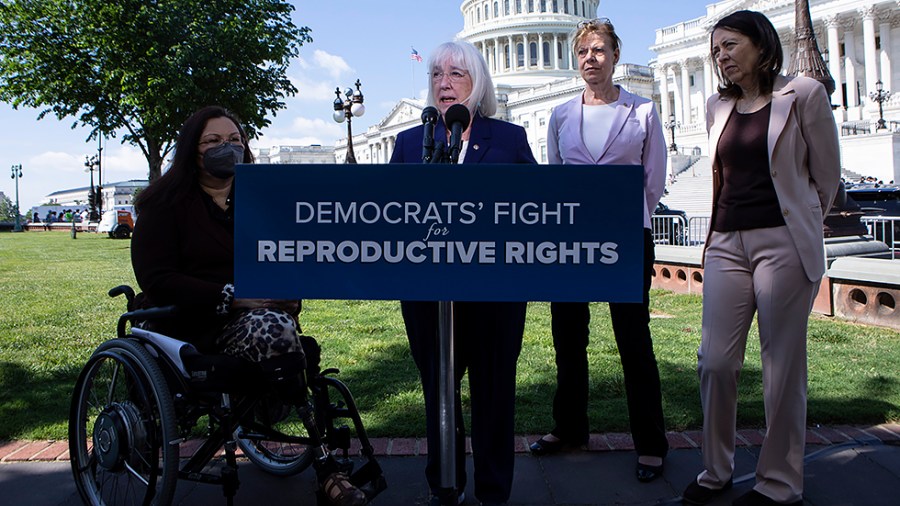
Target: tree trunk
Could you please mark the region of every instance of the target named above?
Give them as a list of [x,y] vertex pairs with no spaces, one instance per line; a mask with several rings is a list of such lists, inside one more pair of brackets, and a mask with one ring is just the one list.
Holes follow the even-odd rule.
[[161,153],[161,147],[159,143],[151,139],[147,139],[147,156],[149,168],[148,177],[149,183],[152,183],[161,176],[161,168],[163,160]]

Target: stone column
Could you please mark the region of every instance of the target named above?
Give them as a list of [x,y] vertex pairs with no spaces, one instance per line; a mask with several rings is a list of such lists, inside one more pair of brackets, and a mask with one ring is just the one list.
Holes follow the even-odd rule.
[[660,113],[662,122],[668,122],[671,111],[669,101],[668,76],[668,66],[664,65],[656,66],[656,72],[659,78],[660,102]]
[[716,89],[714,83],[714,63],[710,54],[706,54],[703,58],[703,99],[701,102],[701,120],[706,117],[706,102],[709,97],[714,94]]
[[877,54],[875,39],[875,28],[874,24],[875,16],[875,10],[874,6],[867,6],[859,9],[863,22],[864,61],[866,78],[864,92],[867,96],[869,92],[875,91],[875,84],[878,79]]
[[688,60],[686,59],[679,62],[681,67],[681,78],[682,84],[681,88],[682,100],[682,113],[683,115],[682,124],[686,126],[692,123],[691,111],[690,88],[690,80],[688,64]]
[[538,63],[537,68],[540,70],[544,70],[544,58],[543,37],[543,33],[538,33]]
[[844,63],[845,79],[847,90],[847,100],[846,107],[850,108],[859,106],[857,94],[857,89],[855,65],[855,37],[853,31],[854,19],[842,20],[842,25],[845,29],[844,36]]
[[891,63],[892,57],[892,39],[891,35],[892,15],[891,11],[879,11],[879,25],[880,43],[881,47],[880,52],[880,79],[883,83],[884,89],[891,90],[892,72],[892,67]]
[[676,117],[676,121],[686,124],[683,114],[683,104],[682,95],[683,93],[681,80],[678,78],[679,74],[676,70],[679,68],[680,63],[671,66],[673,77],[672,83],[673,85],[673,111]]
[[839,108],[845,107],[842,91],[841,61],[840,58],[840,42],[838,30],[840,23],[839,19],[837,15],[825,17],[824,22],[827,29],[827,47],[829,58],[828,64],[830,73],[835,82],[835,91],[832,95],[831,99],[831,103]]
[[553,70],[559,70],[559,62],[560,58],[559,49],[559,34],[554,32],[553,37],[553,48],[552,52],[553,58]]

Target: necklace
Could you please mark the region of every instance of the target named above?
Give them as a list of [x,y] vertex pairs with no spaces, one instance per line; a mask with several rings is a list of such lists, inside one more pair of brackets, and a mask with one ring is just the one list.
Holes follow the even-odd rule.
[[[767,103],[768,103],[769,96],[760,94],[751,99],[746,96],[739,98],[736,104],[736,108],[738,112],[743,114],[755,112]],[[763,99],[761,104],[758,108],[756,104],[760,103],[760,99]]]

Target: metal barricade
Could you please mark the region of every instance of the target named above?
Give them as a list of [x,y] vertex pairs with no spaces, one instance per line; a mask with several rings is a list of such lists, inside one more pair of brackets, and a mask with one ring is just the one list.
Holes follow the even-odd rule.
[[688,241],[687,228],[687,223],[683,217],[678,215],[652,215],[651,219],[653,239],[655,244],[682,245],[687,245]]
[[859,220],[867,226],[869,234],[873,236],[875,240],[882,241],[890,248],[891,258],[898,258],[897,254],[900,249],[900,217],[892,216],[863,216]]
[[692,246],[701,246],[705,243],[709,228],[710,216],[693,216],[689,218],[688,231],[688,244]]

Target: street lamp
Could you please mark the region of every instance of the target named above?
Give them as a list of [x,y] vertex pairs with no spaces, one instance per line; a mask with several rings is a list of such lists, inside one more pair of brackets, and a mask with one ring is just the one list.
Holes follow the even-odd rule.
[[15,221],[14,232],[21,232],[22,228],[20,220],[20,213],[18,181],[22,176],[22,164],[11,165],[11,177],[15,182],[16,199],[15,208]]
[[671,113],[669,117],[669,121],[664,124],[665,128],[670,130],[672,142],[669,148],[673,152],[677,152],[677,146],[675,140],[675,129],[680,127],[680,122],[676,121],[676,117],[674,113]]
[[869,93],[869,97],[873,100],[878,103],[879,113],[879,119],[876,125],[876,131],[880,129],[886,129],[886,123],[883,117],[883,103],[890,99],[891,93],[889,90],[884,90],[882,81],[878,80],[875,84],[876,90]]
[[333,103],[334,109],[333,118],[336,122],[341,123],[346,119],[348,136],[347,139],[347,155],[345,163],[352,164],[357,164],[353,149],[351,122],[353,116],[359,117],[363,115],[365,111],[365,106],[363,105],[364,97],[360,90],[361,83],[358,78],[355,83],[356,89],[348,88],[344,91],[344,99],[341,95],[340,88],[336,88],[335,93],[337,97]]
[[89,221],[97,221],[98,219],[97,207],[98,197],[94,184],[93,173],[96,165],[99,169],[99,161],[97,155],[90,157],[90,158],[85,154],[85,171],[90,172],[90,188],[88,196],[89,212]]

